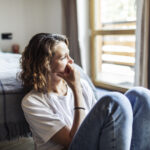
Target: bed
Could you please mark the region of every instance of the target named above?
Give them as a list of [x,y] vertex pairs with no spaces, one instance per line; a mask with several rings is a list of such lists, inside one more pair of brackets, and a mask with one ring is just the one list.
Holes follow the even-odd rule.
[[23,89],[23,88],[20,81],[17,78],[17,74],[20,70],[19,65],[19,60],[21,56],[20,54],[4,53],[0,52],[0,119],[0,141],[9,140],[22,136],[29,136],[30,134],[29,126],[25,120],[22,110],[20,106],[21,102],[21,100],[26,93]]

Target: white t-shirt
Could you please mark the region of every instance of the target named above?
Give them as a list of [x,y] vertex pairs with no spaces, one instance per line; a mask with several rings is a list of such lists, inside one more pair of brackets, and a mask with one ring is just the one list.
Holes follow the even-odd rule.
[[[70,87],[68,85],[68,88],[67,95],[63,96],[59,96],[55,93],[44,94],[37,92],[34,90],[31,91],[23,98],[22,103],[22,108],[24,112],[25,116],[26,119],[30,126],[31,132],[32,130],[33,137],[35,144],[35,149],[38,150],[60,150],[64,147],[58,144],[57,144],[50,140],[54,134],[55,135],[60,129],[62,129],[65,125],[71,128],[73,122],[74,114],[74,98],[73,93]],[[96,102],[96,100],[92,91],[90,87],[86,81],[82,79],[81,78],[81,83],[83,96],[85,101],[85,109],[86,114],[89,112],[92,107]]]

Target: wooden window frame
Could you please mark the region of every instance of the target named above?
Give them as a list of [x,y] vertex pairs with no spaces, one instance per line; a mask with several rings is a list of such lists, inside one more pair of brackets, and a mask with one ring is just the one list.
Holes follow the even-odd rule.
[[[99,36],[104,35],[135,35],[135,29],[121,30],[96,30],[95,27],[95,16],[94,12],[95,8],[95,4],[96,0],[90,0],[90,4],[89,2],[90,8],[90,27],[91,31],[90,40],[90,47],[91,63],[91,77],[94,84],[96,86],[111,90],[115,90],[116,92],[116,90],[124,93],[125,92],[130,88],[126,88],[121,86],[114,85],[110,83],[110,84],[105,82],[96,80],[96,68],[97,70],[96,66],[97,64],[95,60],[96,57],[100,57],[98,56],[96,56],[95,41],[96,36],[101,35]],[[100,15],[100,11],[98,14]],[[136,55],[134,54],[133,54],[134,56]]]

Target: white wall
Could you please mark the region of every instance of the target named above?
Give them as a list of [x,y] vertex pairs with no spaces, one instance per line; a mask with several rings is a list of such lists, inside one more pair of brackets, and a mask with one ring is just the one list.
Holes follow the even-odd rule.
[[12,40],[4,40],[0,39],[0,49],[4,50],[5,51],[10,51],[12,43],[18,43],[20,46],[21,51],[23,50],[25,46],[33,35],[40,32],[44,32],[57,33],[64,34],[63,17],[62,9],[61,0],[0,0],[0,33],[10,32],[14,35]]

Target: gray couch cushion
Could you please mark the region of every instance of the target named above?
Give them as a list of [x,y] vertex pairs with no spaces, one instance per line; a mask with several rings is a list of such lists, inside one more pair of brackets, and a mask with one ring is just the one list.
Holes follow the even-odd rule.
[[75,64],[74,65],[76,68],[80,73],[81,78],[85,79],[89,84],[91,88],[92,89],[96,99],[98,99],[99,98],[97,94],[97,91],[94,85],[89,77],[79,65]]

